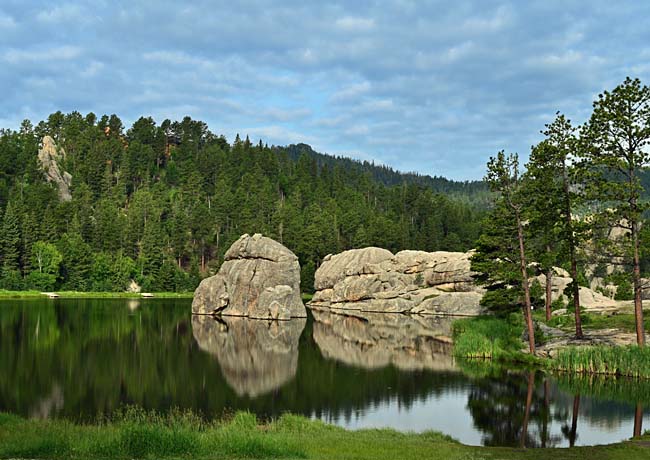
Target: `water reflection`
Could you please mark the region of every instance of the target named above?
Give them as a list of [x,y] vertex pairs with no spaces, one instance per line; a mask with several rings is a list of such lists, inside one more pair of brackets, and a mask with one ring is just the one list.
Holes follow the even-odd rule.
[[401,315],[356,314],[352,317],[316,311],[313,319],[284,322],[269,322],[227,317],[222,323],[210,318],[191,318],[189,300],[150,299],[131,311],[126,300],[59,300],[51,301],[0,301],[0,411],[31,417],[93,421],[98,414],[109,414],[128,403],[163,412],[176,408],[189,409],[210,418],[221,417],[225,411],[248,410],[263,418],[275,418],[287,411],[321,419],[350,428],[389,427],[401,430],[439,430],[467,444],[545,447],[612,443],[642,432],[649,424],[650,381],[559,375],[498,369],[451,360],[449,338],[452,318],[412,317]]
[[426,370],[450,371],[455,369],[450,338],[453,318],[443,317],[353,312],[346,315],[324,311],[314,311],[313,338],[324,357],[342,362],[348,365],[370,369],[377,369],[391,365],[405,371]]
[[230,386],[240,396],[256,397],[269,392],[282,386],[296,375],[299,354],[298,349],[299,340],[306,323],[306,318],[298,318],[287,321],[270,321],[233,317],[214,318],[202,315],[193,315],[192,320],[193,335],[200,348],[217,358],[225,379]]

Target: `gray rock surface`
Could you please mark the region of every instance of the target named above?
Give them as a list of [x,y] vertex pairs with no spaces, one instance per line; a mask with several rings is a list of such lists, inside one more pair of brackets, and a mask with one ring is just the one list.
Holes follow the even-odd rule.
[[67,172],[62,170],[60,163],[65,157],[65,152],[62,148],[58,148],[54,140],[49,136],[45,136],[42,141],[42,146],[38,152],[38,158],[47,180],[54,183],[58,187],[59,196],[62,201],[70,201],[72,198],[70,191],[72,176]]
[[327,256],[314,275],[316,292],[309,306],[314,309],[330,309],[334,311],[348,311],[464,315],[478,315],[485,311],[479,304],[484,290],[474,285],[470,264],[471,253],[449,252],[401,251],[395,255],[384,249],[371,247],[351,250],[332,256]]
[[297,257],[288,249],[276,241],[258,234],[252,236],[245,234],[236,241],[225,254],[225,260],[217,274],[202,281],[194,293],[192,308],[193,314],[217,314],[227,316],[241,316],[264,319],[281,319],[285,320],[296,317],[306,317],[306,311],[301,299],[300,284],[300,269]]
[[215,318],[203,315],[192,315],[192,327],[194,338],[201,349],[216,357],[226,381],[239,396],[255,397],[273,391],[293,379],[297,371],[299,338],[306,324],[306,318],[293,319],[289,321],[268,321],[233,317]]
[[452,356],[451,325],[453,318],[445,317],[348,312],[344,314],[314,310],[313,338],[325,358],[334,359],[347,365],[371,369],[375,369],[393,365],[403,370],[454,370],[455,366]]

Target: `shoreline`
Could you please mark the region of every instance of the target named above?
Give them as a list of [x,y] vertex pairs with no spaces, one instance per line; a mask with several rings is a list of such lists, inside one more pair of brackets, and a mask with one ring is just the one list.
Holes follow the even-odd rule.
[[29,291],[14,291],[0,290],[0,300],[35,299],[49,299],[49,294],[57,294],[56,298],[65,299],[85,299],[83,298],[92,299],[128,299],[171,298],[193,298],[193,292],[183,292],[179,293],[171,292],[153,292],[151,297],[143,295],[143,293],[117,292],[95,292],[73,291],[55,291],[51,292]]

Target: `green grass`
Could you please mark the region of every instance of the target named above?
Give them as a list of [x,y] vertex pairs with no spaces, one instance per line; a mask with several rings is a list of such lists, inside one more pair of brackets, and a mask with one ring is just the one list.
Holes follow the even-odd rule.
[[[53,291],[61,297],[59,298],[142,298],[141,293],[117,292],[92,292],[70,291]],[[45,297],[41,291],[14,291],[0,290],[0,299],[5,298],[10,298],[14,299],[19,298],[43,298]],[[153,294],[155,298],[190,298],[193,296],[193,292],[183,292],[179,293],[173,292],[159,292]]]
[[560,350],[554,359],[549,360],[550,368],[563,372],[590,374],[615,375],[638,378],[650,378],[650,348],[634,346],[619,347],[607,346],[575,346]]
[[274,421],[261,425],[251,413],[236,413],[229,421],[207,422],[191,414],[177,412],[166,416],[130,409],[110,420],[104,420],[92,425],[77,425],[64,421],[27,420],[7,414],[0,414],[0,458],[83,459],[271,459],[279,458],[296,459],[417,459],[474,460],[487,459],[553,459],[631,460],[648,458],[647,436],[642,442],[626,442],[605,446],[564,449],[527,449],[472,447],[463,445],[440,433],[428,431],[418,434],[382,429],[351,431],[302,417],[287,414]]
[[456,320],[453,325],[454,354],[457,358],[472,359],[488,359],[496,361],[529,361],[531,357],[521,352],[524,345],[521,339],[523,328],[523,321],[518,314],[513,314],[506,317],[490,316],[483,316]]
[[313,294],[306,293],[302,293],[301,296],[303,302],[307,302],[312,300],[313,296]]
[[[633,314],[623,313],[611,315],[592,314],[582,313],[581,317],[584,330],[595,330],[613,328],[619,329],[626,332],[635,332],[635,318]],[[564,330],[571,331],[575,329],[575,319],[573,314],[552,317],[550,321],[546,322],[549,326],[560,328]],[[646,330],[650,330],[650,318],[645,314],[644,326]],[[539,319],[542,319],[540,315]]]

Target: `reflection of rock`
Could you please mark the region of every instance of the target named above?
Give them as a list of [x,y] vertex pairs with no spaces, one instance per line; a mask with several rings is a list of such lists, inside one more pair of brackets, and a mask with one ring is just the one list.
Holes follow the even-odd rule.
[[325,308],[374,312],[404,312],[428,314],[479,315],[483,310],[479,303],[484,291],[474,285],[470,264],[471,253],[445,252],[402,251],[394,255],[388,250],[371,247],[351,250],[332,256],[327,256],[317,271],[315,277],[316,292],[310,304],[312,308]]
[[42,398],[34,405],[30,411],[30,418],[39,419],[45,420],[51,418],[51,416],[62,409],[64,405],[64,396],[62,388],[55,382],[49,395]]
[[214,314],[269,319],[288,319],[294,317],[306,317],[306,311],[301,299],[300,286],[300,269],[297,257],[288,249],[281,244],[260,234],[252,236],[245,234],[236,241],[225,254],[225,260],[217,274],[202,281],[195,292],[191,311],[196,314]]
[[72,177],[68,172],[61,170],[60,161],[65,158],[65,150],[58,148],[51,136],[45,136],[42,141],[42,147],[38,152],[38,158],[45,173],[47,180],[56,184],[58,188],[60,200],[69,201],[72,199],[70,191]]
[[238,395],[255,397],[276,389],[289,381],[295,376],[297,368],[299,339],[307,320],[303,318],[286,321],[269,321],[232,317],[215,318],[195,315],[192,319],[193,336],[201,349],[217,357],[225,379]]
[[347,315],[314,310],[313,337],[325,357],[339,361],[348,365],[372,369],[393,365],[403,370],[449,370],[454,369],[450,336],[453,317],[413,316],[397,314],[365,313],[355,312]]

